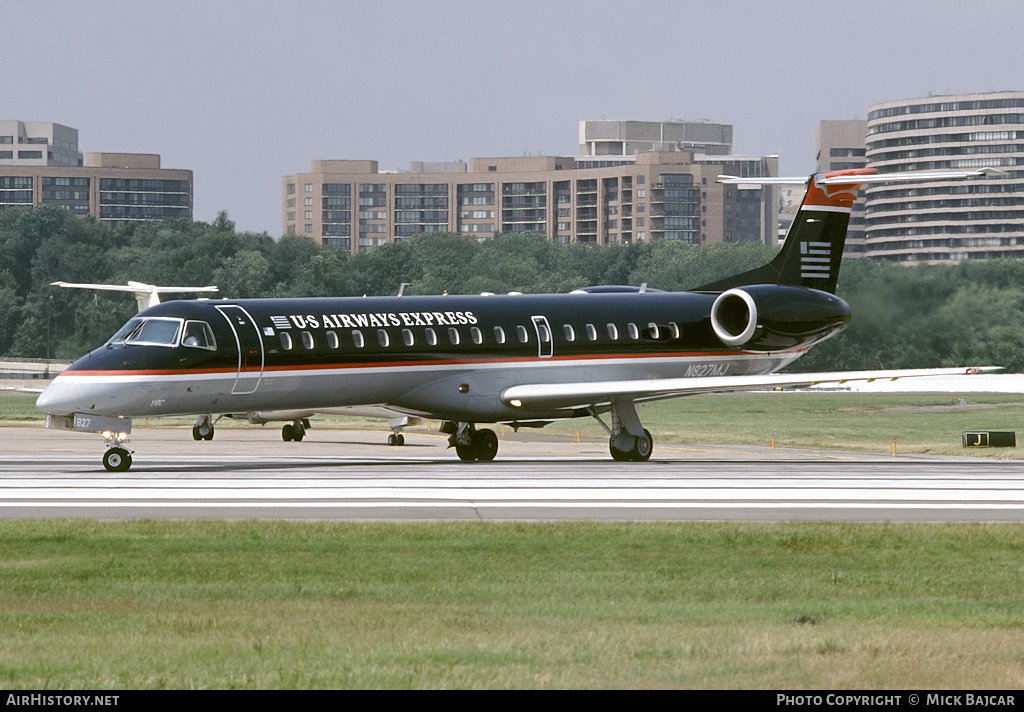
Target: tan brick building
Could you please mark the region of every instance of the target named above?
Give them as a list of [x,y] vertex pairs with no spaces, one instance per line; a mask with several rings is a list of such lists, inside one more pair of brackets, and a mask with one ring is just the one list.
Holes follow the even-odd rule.
[[671,150],[622,155],[473,158],[468,166],[462,162],[442,164],[412,164],[408,172],[380,172],[376,160],[314,160],[310,172],[283,178],[283,233],[307,236],[323,244],[355,252],[429,232],[452,232],[479,239],[499,233],[536,232],[563,243],[626,244],[649,240],[680,240],[694,244],[751,241],[775,244],[778,207],[772,189],[758,186],[724,186],[715,182],[720,173],[754,177],[777,176],[777,157],[747,157],[695,154],[689,151]]

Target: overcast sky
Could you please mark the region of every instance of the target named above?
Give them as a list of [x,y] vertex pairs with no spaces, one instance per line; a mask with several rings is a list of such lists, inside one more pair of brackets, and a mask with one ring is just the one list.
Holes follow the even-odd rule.
[[196,220],[211,221],[224,209],[241,229],[281,236],[281,178],[309,170],[312,159],[376,159],[382,169],[406,169],[410,161],[467,160],[477,156],[576,155],[580,119],[704,119],[733,125],[736,154],[779,154],[782,174],[805,174],[813,170],[815,130],[820,119],[864,118],[871,103],[929,95],[1024,89],[1024,4],[1017,0],[880,0],[812,1],[647,0],[643,3],[565,0],[296,1],[95,0],[88,2],[0,3],[0,118],[61,123],[79,129],[80,151],[160,153],[163,167],[194,170]]

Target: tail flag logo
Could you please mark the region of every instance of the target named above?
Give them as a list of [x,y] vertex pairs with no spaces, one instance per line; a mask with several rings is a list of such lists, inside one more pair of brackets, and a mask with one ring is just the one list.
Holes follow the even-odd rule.
[[829,279],[831,268],[831,246],[830,242],[808,241],[800,241],[800,260],[801,278]]

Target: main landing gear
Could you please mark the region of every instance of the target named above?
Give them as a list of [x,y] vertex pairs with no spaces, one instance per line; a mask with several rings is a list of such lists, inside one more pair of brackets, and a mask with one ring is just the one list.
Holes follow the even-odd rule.
[[304,418],[282,426],[282,437],[285,442],[289,441],[300,442],[304,437],[307,430],[311,427],[308,419]]
[[493,430],[485,429],[477,430],[474,423],[456,423],[448,421],[441,426],[441,432],[449,434],[449,447],[454,447],[460,460],[465,461],[492,461],[496,456],[499,444],[497,436]]
[[214,422],[211,415],[200,415],[192,429],[192,433],[194,441],[200,441],[202,440],[209,441],[213,439],[215,433]]
[[613,401],[611,410],[612,418],[612,428],[608,427],[595,411],[591,409],[591,414],[609,434],[609,448],[612,458],[616,461],[626,461],[643,462],[649,460],[653,452],[653,438],[648,430],[643,428],[636,411],[635,403],[629,400]]

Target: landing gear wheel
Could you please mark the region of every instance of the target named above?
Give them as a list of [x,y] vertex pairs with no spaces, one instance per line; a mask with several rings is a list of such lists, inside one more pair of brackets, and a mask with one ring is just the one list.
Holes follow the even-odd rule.
[[212,424],[207,423],[205,424],[193,426],[192,433],[194,440],[198,441],[203,440],[210,441],[213,439],[215,430]]
[[614,438],[609,438],[609,449],[613,460],[620,462],[629,461],[631,458],[631,452],[621,450],[615,447],[614,442]]
[[477,460],[477,454],[475,448],[470,445],[469,446],[458,444],[456,444],[455,449],[460,460],[468,462]]
[[636,442],[634,447],[630,454],[630,459],[639,462],[644,462],[649,460],[653,452],[653,439],[649,431],[645,429],[644,435],[636,438]]
[[399,433],[396,436],[396,445],[399,446],[403,446],[405,443],[405,439],[403,434]]
[[487,429],[482,429],[474,433],[473,438],[473,448],[479,461],[492,461],[495,457],[497,453],[499,445],[498,439],[494,431]]
[[649,431],[645,429],[642,436],[633,438],[633,445],[631,449],[627,450],[621,450],[615,446],[615,437],[609,439],[609,450],[613,459],[620,462],[629,461],[644,462],[650,459],[653,451],[653,439]]
[[397,440],[397,436],[393,433],[388,436],[388,440],[387,441],[389,446],[397,446],[398,444]]
[[282,431],[282,437],[284,441],[288,442],[293,441],[294,437],[294,429],[293,425],[289,423],[283,426]]
[[123,472],[128,471],[132,463],[132,458],[130,453],[126,450],[122,448],[111,448],[103,455],[103,464],[106,470],[110,472]]

